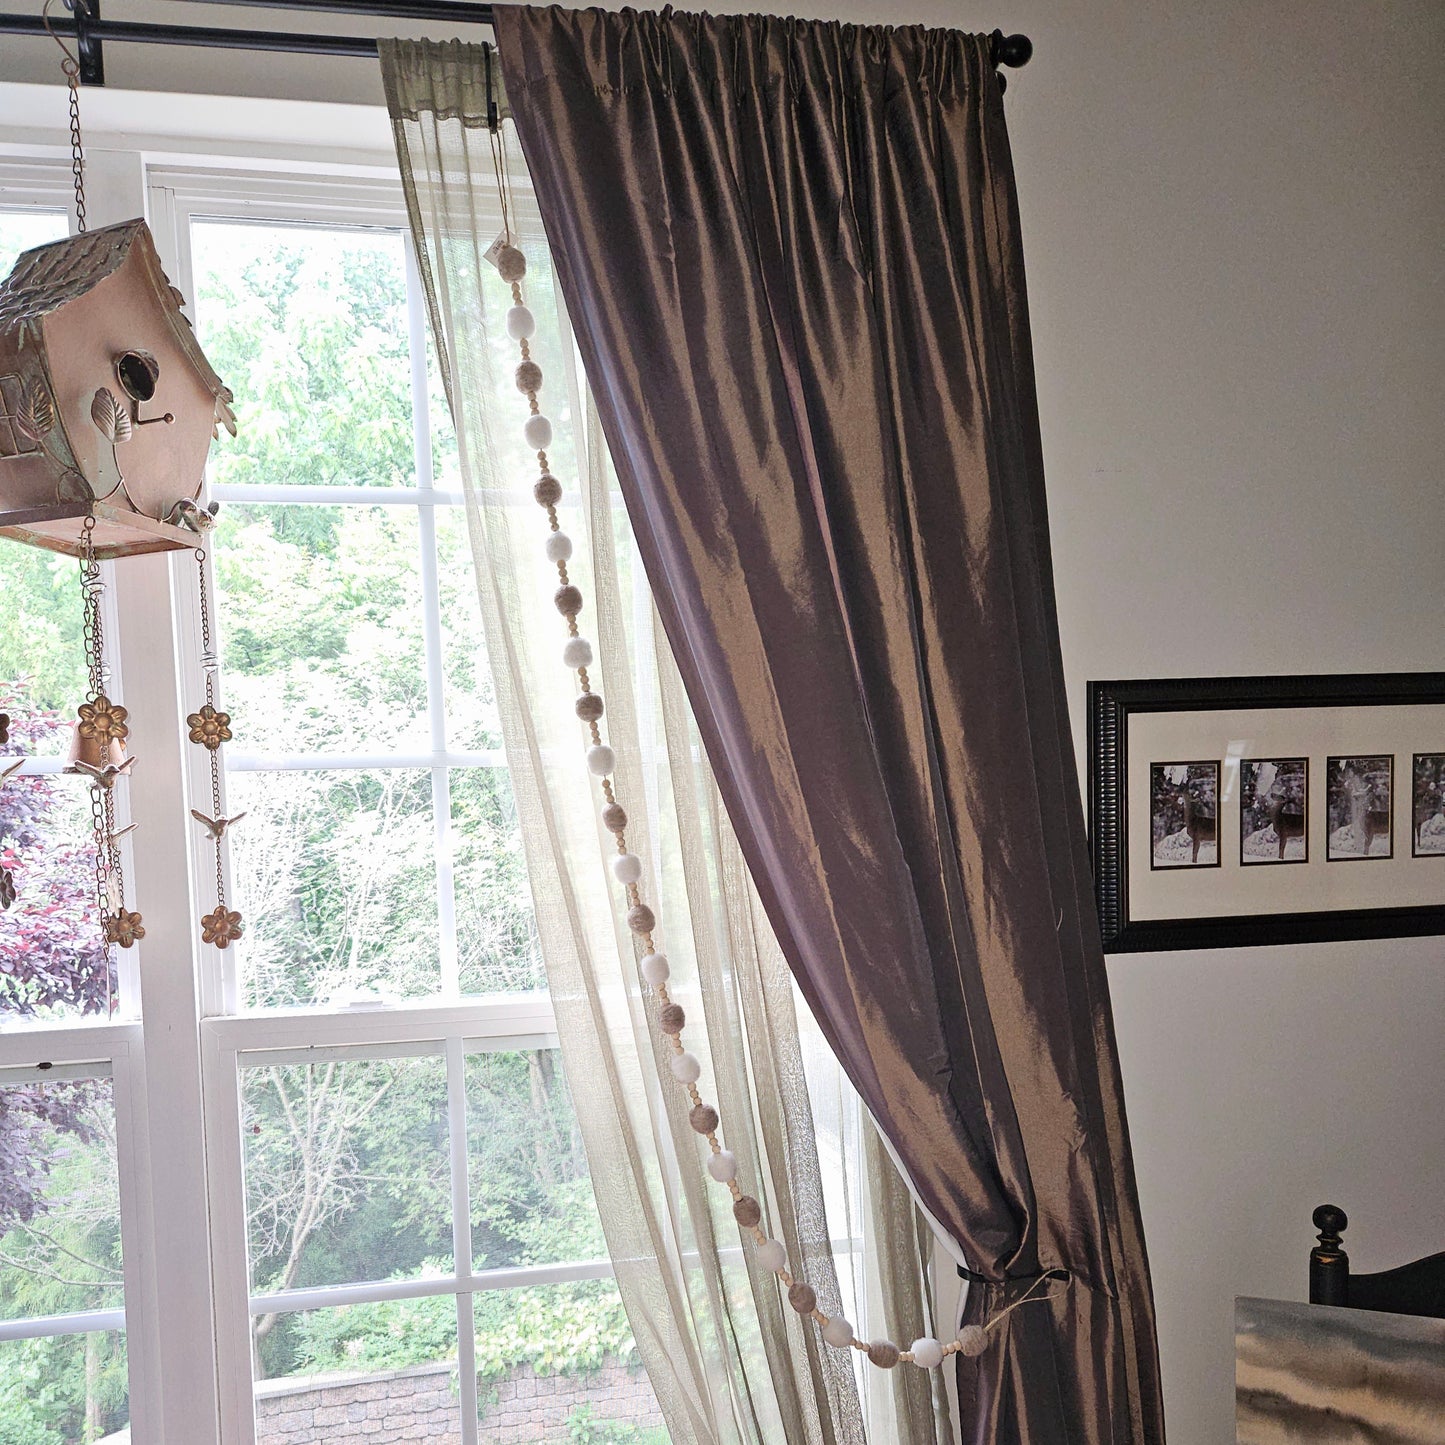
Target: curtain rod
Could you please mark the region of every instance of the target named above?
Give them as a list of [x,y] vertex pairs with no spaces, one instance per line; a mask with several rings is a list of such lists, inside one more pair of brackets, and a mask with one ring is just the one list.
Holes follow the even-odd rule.
[[[104,41],[352,57],[376,57],[379,49],[375,38],[248,30],[106,20],[100,15],[100,0],[83,0],[68,17],[53,18],[51,25],[58,34],[76,39],[82,84],[104,86]],[[493,10],[491,4],[446,0],[192,0],[196,3],[227,4],[301,12],[333,12],[393,19],[442,20],[452,24],[491,26]],[[990,38],[990,59],[995,66],[1021,67],[1032,57],[1033,45],[1027,36],[994,30]],[[0,34],[43,36],[47,33],[42,17],[0,12]]]

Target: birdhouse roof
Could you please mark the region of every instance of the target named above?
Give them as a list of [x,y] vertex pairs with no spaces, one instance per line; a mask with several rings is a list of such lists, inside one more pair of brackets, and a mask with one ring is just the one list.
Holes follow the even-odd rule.
[[18,257],[8,278],[0,286],[0,334],[33,324],[86,294],[135,256],[171,325],[175,339],[205,385],[217,399],[217,416],[234,433],[234,419],[229,412],[232,395],[208,362],[182,309],[183,299],[165,275],[146,222],[136,219],[75,235],[25,251]]

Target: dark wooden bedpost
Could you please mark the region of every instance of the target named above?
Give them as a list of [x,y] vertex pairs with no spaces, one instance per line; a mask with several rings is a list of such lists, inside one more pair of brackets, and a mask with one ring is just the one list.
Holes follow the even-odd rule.
[[1319,1243],[1311,1250],[1309,1264],[1309,1303],[1344,1307],[1348,1305],[1350,1261],[1342,1246],[1341,1235],[1349,1222],[1344,1210],[1332,1205],[1321,1205],[1313,1211],[1313,1222],[1318,1232]]

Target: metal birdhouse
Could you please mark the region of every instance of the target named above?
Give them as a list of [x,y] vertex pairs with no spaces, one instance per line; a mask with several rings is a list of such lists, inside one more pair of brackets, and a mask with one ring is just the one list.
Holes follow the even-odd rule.
[[208,363],[181,308],[182,298],[166,279],[146,222],[135,220],[76,235],[23,253],[0,290],[0,534],[63,553],[80,556],[82,519],[94,514],[93,556],[116,557],[196,545],[196,506],[211,441],[222,426],[235,435],[232,395]]

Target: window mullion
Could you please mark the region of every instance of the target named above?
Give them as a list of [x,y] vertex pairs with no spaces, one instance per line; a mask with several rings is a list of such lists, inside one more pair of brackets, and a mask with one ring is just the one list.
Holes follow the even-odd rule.
[[[461,1038],[451,1038],[446,1045],[454,1251],[455,1272],[458,1279],[469,1279],[473,1272],[471,1232],[464,1046]],[[459,1292],[456,1297],[458,1330],[458,1373],[462,1427],[462,1445],[478,1445],[478,1401],[475,1344],[475,1316],[472,1293]]]
[[[419,506],[418,513],[423,615],[423,633],[429,729],[433,759],[431,772],[439,955],[442,993],[452,999],[460,996],[454,876],[452,856],[450,785],[446,757],[445,681],[440,610],[436,516],[432,506]],[[422,291],[412,246],[408,239],[404,244],[409,329],[414,463],[418,491],[430,494],[433,484],[425,337],[425,318]]]

